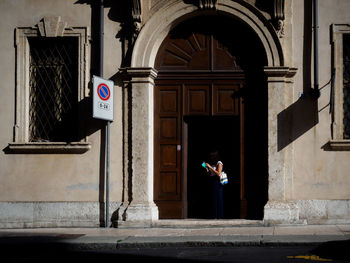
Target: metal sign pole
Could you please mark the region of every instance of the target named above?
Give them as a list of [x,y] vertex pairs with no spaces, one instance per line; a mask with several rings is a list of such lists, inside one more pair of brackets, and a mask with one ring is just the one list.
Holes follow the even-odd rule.
[[106,136],[103,136],[104,140],[100,143],[105,143],[106,147],[106,158],[104,164],[106,169],[105,172],[105,228],[109,227],[109,220],[110,222],[109,213],[109,192],[110,184],[109,186],[110,163],[110,124],[113,119],[113,115],[114,108],[113,104],[114,98],[114,83],[113,81],[100,78],[101,77],[93,76],[93,117],[99,119],[107,121],[106,125],[106,129],[103,131]]
[[110,122],[108,119],[107,123],[106,140],[107,145],[106,158],[106,209],[105,207],[106,215],[106,226],[104,227],[108,228],[109,226],[109,169],[110,143],[109,141],[110,137]]
[[[105,196],[106,194],[105,201],[105,211],[106,215],[105,222],[105,227],[108,228],[109,226],[109,138],[110,122],[108,119],[107,123],[106,140],[107,147],[106,145],[107,150],[106,155],[106,187]],[[100,77],[103,78],[103,58],[104,38],[104,0],[100,0],[100,37],[99,35],[100,44],[99,49],[100,47],[100,66],[99,64],[100,70]]]

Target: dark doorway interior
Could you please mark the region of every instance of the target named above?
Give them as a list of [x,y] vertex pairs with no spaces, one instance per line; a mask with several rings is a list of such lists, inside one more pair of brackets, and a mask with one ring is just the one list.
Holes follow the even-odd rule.
[[190,117],[185,119],[188,130],[188,169],[187,173],[188,215],[189,218],[198,218],[209,219],[213,218],[212,203],[212,193],[211,178],[206,174],[205,169],[200,165],[204,161],[208,162],[208,156],[210,151],[214,149],[218,150],[222,159],[224,166],[224,171],[229,175],[229,183],[224,186],[224,218],[239,218],[240,204],[240,148],[240,126],[239,115],[232,117]]
[[246,90],[244,95],[245,115],[245,125],[244,143],[245,147],[244,156],[244,193],[247,204],[246,219],[263,219],[264,207],[268,199],[268,93],[266,79],[262,71],[253,67],[246,71]]

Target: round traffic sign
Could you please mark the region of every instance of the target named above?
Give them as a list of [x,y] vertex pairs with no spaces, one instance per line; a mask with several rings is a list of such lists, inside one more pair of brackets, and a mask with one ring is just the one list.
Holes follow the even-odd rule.
[[111,94],[110,91],[109,87],[106,84],[102,83],[98,86],[97,91],[97,93],[100,99],[104,101],[107,101],[110,97]]

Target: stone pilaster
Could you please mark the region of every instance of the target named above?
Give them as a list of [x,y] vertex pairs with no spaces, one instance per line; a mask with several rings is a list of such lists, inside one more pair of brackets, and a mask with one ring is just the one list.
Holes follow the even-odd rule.
[[154,125],[153,120],[154,112],[153,108],[154,88],[154,80],[158,73],[152,68],[128,68],[123,70],[126,77],[124,84],[127,86],[125,103],[124,110],[128,112],[124,114],[124,123],[125,127],[124,132],[124,161],[125,168],[124,176],[127,177],[125,181],[125,188],[127,188],[126,200],[123,204],[120,212],[118,224],[145,225],[149,224],[153,221],[158,219],[158,209],[153,200],[153,157]]
[[286,136],[280,126],[281,124],[278,119],[281,113],[285,110],[287,105],[286,100],[287,89],[291,86],[292,80],[291,78],[296,74],[297,69],[286,67],[266,67],[265,72],[267,76],[268,88],[268,147],[269,179],[269,186],[268,188],[269,200],[264,209],[264,221],[268,223],[296,223],[299,219],[298,207],[292,202],[288,200],[286,193],[290,191],[291,185],[287,184],[288,180],[288,176],[293,176],[287,172],[286,168],[288,160],[286,157],[289,149],[280,145],[281,139],[280,137]]

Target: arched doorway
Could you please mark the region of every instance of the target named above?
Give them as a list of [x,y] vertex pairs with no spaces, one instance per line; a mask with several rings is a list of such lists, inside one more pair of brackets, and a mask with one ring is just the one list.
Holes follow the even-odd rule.
[[216,16],[200,16],[185,21],[171,31],[160,46],[154,66],[158,71],[158,76],[155,82],[154,99],[154,200],[158,207],[160,218],[211,218],[210,207],[210,190],[209,183],[200,165],[210,149],[215,148],[219,150],[223,158],[225,171],[229,174],[229,184],[224,187],[224,218],[241,218],[262,219],[264,206],[267,201],[268,169],[267,144],[267,85],[262,68],[267,64],[264,49],[258,37],[244,24],[231,18]]

